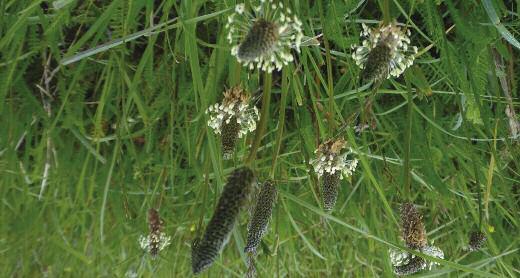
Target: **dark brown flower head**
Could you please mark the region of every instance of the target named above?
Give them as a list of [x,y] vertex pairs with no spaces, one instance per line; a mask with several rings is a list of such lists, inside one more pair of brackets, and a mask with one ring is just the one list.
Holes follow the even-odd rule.
[[410,275],[418,272],[422,270],[426,267],[426,261],[422,258],[418,256],[414,256],[416,257],[411,258],[407,264],[396,266],[394,266],[394,273],[399,276],[401,276]]
[[422,216],[414,204],[410,203],[404,203],[401,208],[402,236],[407,246],[412,249],[420,249],[424,248],[427,244],[427,240],[425,227],[422,218]]
[[272,180],[268,180],[264,182],[264,183],[259,194],[258,195],[257,200],[252,216],[251,220],[248,226],[248,233],[246,246],[244,252],[256,253],[256,250],[262,238],[266,232],[272,213],[277,197],[277,189]]
[[234,226],[240,210],[246,205],[248,197],[256,180],[251,169],[245,167],[234,170],[227,182],[219,199],[213,215],[202,237],[194,242],[192,249],[192,270],[194,274],[200,273],[211,265],[215,260],[229,240],[229,237]]
[[163,222],[160,218],[158,211],[152,208],[148,210],[148,217],[150,236],[150,253],[152,257],[156,257],[158,253],[159,249],[160,241],[160,236],[163,224]]
[[142,249],[148,251],[154,260],[157,256],[159,251],[165,248],[170,244],[171,238],[165,234],[162,230],[163,230],[164,223],[160,217],[159,212],[155,209],[152,208],[148,210],[148,220],[149,234],[146,236],[141,236],[139,241]]
[[483,233],[479,231],[472,231],[470,235],[469,243],[468,247],[469,251],[477,251],[481,249],[485,243],[487,239],[486,235]]
[[391,51],[390,47],[386,44],[380,44],[374,47],[368,55],[367,60],[365,66],[362,71],[361,76],[364,82],[368,82],[374,80],[378,81],[383,80],[389,75],[390,67],[391,55]]
[[228,159],[232,158],[238,137],[240,129],[240,125],[237,121],[236,116],[232,116],[229,121],[224,121],[222,125],[221,137],[222,153],[224,159]]
[[334,207],[336,203],[338,195],[339,189],[341,172],[336,172],[332,174],[325,172],[322,177],[322,194],[323,206],[325,211],[331,211]]
[[238,49],[237,58],[243,61],[252,61],[259,57],[264,55],[272,51],[275,47],[279,36],[278,32],[279,28],[276,23],[268,21],[262,18],[258,18],[253,24],[250,30],[244,40],[239,46]]

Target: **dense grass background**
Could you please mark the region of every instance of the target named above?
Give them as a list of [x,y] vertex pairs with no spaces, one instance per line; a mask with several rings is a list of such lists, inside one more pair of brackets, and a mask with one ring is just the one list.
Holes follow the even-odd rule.
[[[272,168],[281,193],[270,228],[258,257],[257,267],[261,277],[365,277],[393,275],[387,252],[391,244],[400,246],[398,204],[408,200],[419,205],[430,239],[444,250],[446,258],[437,269],[421,276],[484,276],[519,277],[520,269],[519,243],[520,145],[511,136],[506,110],[508,104],[520,112],[519,76],[520,1],[491,0],[316,1],[284,0],[302,20],[307,37],[322,34],[320,46],[304,47],[296,62],[272,76],[272,89],[266,130],[258,150],[255,170],[260,180],[267,178]],[[223,90],[240,82],[260,100],[266,78],[263,73],[246,71],[232,58],[223,26],[236,1],[190,1],[156,0],[75,1],[1,0],[0,5],[0,265],[2,277],[122,277],[133,272],[140,276],[185,277],[191,274],[190,245],[209,218],[228,173],[243,162],[255,135],[242,141],[235,161],[222,161],[219,140],[206,126],[205,108],[221,99]],[[350,128],[342,133],[360,154],[361,164],[352,179],[342,181],[337,207],[330,215],[321,210],[318,179],[307,164],[318,144],[336,134],[345,121],[362,106],[370,91],[358,81],[359,70],[350,57],[350,46],[359,42],[360,22],[375,23],[386,16],[408,25],[412,32],[412,44],[420,47],[416,63],[399,79],[384,82],[376,94],[373,107],[377,127],[357,135]],[[244,212],[223,255],[203,276],[242,276],[246,270],[243,248],[248,214]],[[146,211],[157,207],[174,242],[154,261],[138,247],[138,236],[147,233]],[[470,231],[479,225],[477,191],[482,191],[482,229],[488,236],[487,246],[481,251],[469,254],[463,251]]]

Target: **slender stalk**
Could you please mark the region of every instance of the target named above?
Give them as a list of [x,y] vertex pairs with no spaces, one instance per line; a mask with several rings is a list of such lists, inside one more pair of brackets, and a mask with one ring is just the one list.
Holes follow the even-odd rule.
[[[482,201],[482,197],[479,174],[477,163],[476,164],[477,159],[472,152],[471,158],[472,156],[473,164],[473,169],[475,177],[475,183],[477,192],[478,212],[478,223],[479,231],[481,231],[482,225],[483,214]],[[470,140],[468,140],[468,144],[472,144]],[[470,135],[469,131],[467,135]]]
[[264,85],[262,99],[262,105],[260,119],[257,130],[256,129],[255,137],[251,149],[249,156],[246,161],[245,164],[250,166],[255,159],[257,151],[259,147],[267,125],[267,121],[269,117],[269,109],[271,93],[272,81],[272,77],[270,73],[265,72],[264,77]]
[[[472,152],[468,152],[470,155],[470,157],[473,162],[473,170],[475,178],[475,184],[477,192],[478,212],[478,219],[479,217],[478,223],[479,231],[481,231],[482,225],[483,214],[482,201],[481,184],[480,180],[478,167],[477,162],[477,156]],[[471,146],[471,139],[470,141],[472,127],[471,127],[469,122],[465,119],[466,123],[465,127],[465,131],[467,134],[467,141],[469,146]]]
[[382,9],[383,17],[383,22],[385,25],[390,23],[391,22],[390,11],[389,4],[389,0],[383,0],[383,5]]
[[[329,43],[327,39],[327,34],[323,38],[324,46],[326,51],[326,55],[327,77],[327,83],[328,105],[328,110],[329,132],[329,137],[334,133],[335,127],[334,114],[335,116],[334,107],[334,101],[333,94],[334,90],[333,81],[332,67],[330,51],[330,47]],[[324,20],[323,8],[321,1],[318,1],[318,5],[320,13],[322,20]]]
[[483,217],[482,200],[481,193],[480,184],[477,184],[477,191],[478,209],[479,221],[478,223],[479,231],[482,231],[482,221]]
[[234,67],[234,71],[232,73],[230,77],[230,85],[233,86],[239,85],[240,81],[241,69],[241,65],[235,61],[233,63]]
[[[202,204],[207,204],[207,200],[209,187],[209,174],[210,160],[207,160],[204,167],[204,172],[205,178],[203,190]],[[203,231],[203,225],[204,213],[202,213],[199,218],[199,220],[197,226],[196,239],[198,239]]]
[[284,67],[282,74],[282,84],[281,97],[279,114],[278,123],[277,135],[276,139],[275,148],[273,155],[272,164],[269,175],[271,179],[274,179],[275,170],[276,168],[277,158],[281,147],[281,143],[283,135],[284,130],[285,118],[285,111],[287,99],[288,89],[288,77],[287,71]]
[[407,118],[408,120],[406,128],[405,139],[405,158],[404,171],[403,175],[405,182],[405,196],[406,200],[410,200],[411,196],[411,172],[410,174],[411,169],[410,156],[411,150],[412,122],[413,100],[412,90],[411,85],[409,79],[407,75],[405,75],[405,79],[408,93],[406,94],[408,103],[407,108]]
[[332,71],[331,58],[330,53],[329,44],[327,39],[324,39],[324,43],[326,48],[326,55],[327,71],[328,81],[327,79],[328,86],[327,90],[329,99],[328,104],[328,110],[329,116],[328,114],[329,126],[329,134],[332,134],[335,128],[335,124],[334,115],[335,115],[334,104],[335,104],[333,96],[334,92],[333,80]]

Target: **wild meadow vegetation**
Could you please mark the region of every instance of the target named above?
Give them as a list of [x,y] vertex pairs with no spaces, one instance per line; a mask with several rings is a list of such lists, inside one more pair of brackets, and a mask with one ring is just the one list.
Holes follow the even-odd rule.
[[1,0],[0,7],[0,277],[189,277],[195,271],[206,277],[327,277],[390,277],[400,273],[424,277],[520,277],[520,88],[520,0],[295,0],[265,1],[205,0],[106,0]]

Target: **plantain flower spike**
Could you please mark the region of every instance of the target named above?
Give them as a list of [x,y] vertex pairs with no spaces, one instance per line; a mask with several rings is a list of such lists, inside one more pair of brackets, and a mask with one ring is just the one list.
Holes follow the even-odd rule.
[[239,86],[236,86],[224,92],[224,98],[221,104],[218,103],[210,106],[206,111],[209,116],[208,126],[212,128],[216,134],[221,135],[222,150],[224,159],[230,159],[233,154],[237,140],[256,129],[256,123],[259,119],[259,114],[258,109],[254,106],[250,107],[250,95]]
[[361,36],[363,40],[361,45],[354,45],[352,57],[357,65],[363,70],[361,75],[364,81],[368,81],[381,82],[391,77],[399,77],[406,69],[412,65],[418,50],[416,46],[410,46],[410,30],[401,28],[395,21],[387,25],[380,24],[377,28],[371,29],[363,23],[362,28]]
[[171,241],[171,237],[166,235],[162,230],[164,224],[159,215],[158,211],[152,208],[148,212],[148,218],[149,234],[146,236],[141,235],[139,239],[139,243],[141,248],[149,253],[152,257],[152,260],[156,258],[159,252],[169,246]]
[[273,181],[267,179],[264,183],[258,195],[257,200],[252,216],[251,220],[248,226],[248,230],[247,241],[246,246],[244,251],[251,253],[256,253],[256,250],[267,230],[268,226],[277,197],[278,192],[275,185]]
[[[414,250],[433,257],[444,259],[444,253],[439,247],[428,245],[425,228],[422,215],[414,204],[410,203],[403,203],[400,210],[402,229],[402,237],[407,247]],[[426,269],[431,270],[437,263],[429,261],[408,252],[395,249],[391,249],[389,252],[390,260],[396,275],[401,276],[410,275]]]
[[227,182],[219,199],[213,215],[202,237],[195,240],[192,246],[192,272],[197,275],[212,265],[227,243],[237,219],[239,213],[247,204],[248,199],[256,180],[252,170],[246,167],[242,167],[233,171]]
[[479,231],[475,231],[471,232],[468,246],[468,250],[471,251],[471,252],[480,250],[484,245],[487,239],[486,235],[483,233]]
[[353,149],[346,149],[346,141],[342,139],[338,139],[336,140],[329,140],[320,145],[316,151],[315,150],[316,157],[310,160],[310,164],[313,166],[314,170],[320,178],[322,182],[322,197],[324,209],[328,211],[332,210],[335,205],[338,195],[340,180],[344,177],[351,177],[359,161],[353,157]]
[[267,0],[260,0],[258,5],[249,8],[244,4],[236,4],[234,13],[229,16],[226,26],[228,33],[227,38],[229,43],[232,45],[231,54],[237,58],[238,62],[252,70],[256,68],[263,71],[271,72],[274,70],[281,70],[283,66],[293,62],[294,58],[291,51],[293,49],[299,52],[303,37],[302,28],[302,23],[297,16],[293,15],[291,10],[285,7],[281,1]]

